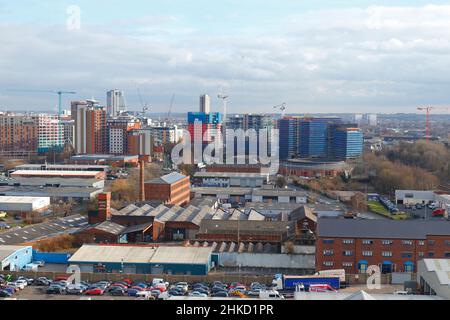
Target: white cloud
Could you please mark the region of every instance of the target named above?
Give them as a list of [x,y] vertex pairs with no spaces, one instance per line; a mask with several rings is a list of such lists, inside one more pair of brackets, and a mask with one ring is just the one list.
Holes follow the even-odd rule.
[[[363,106],[369,111],[414,111],[414,105],[426,103],[445,103],[448,98],[450,55],[450,6],[428,6],[421,7],[385,7],[375,6],[364,9],[350,9],[315,11],[288,17],[280,24],[277,32],[261,27],[259,33],[244,32],[235,35],[206,33],[172,16],[152,16],[120,21],[114,26],[84,26],[80,32],[68,32],[61,26],[30,26],[1,24],[2,46],[0,53],[0,88],[59,89],[73,89],[78,91],[81,98],[93,95],[102,100],[106,90],[116,86],[128,92],[127,101],[139,107],[134,84],[138,82],[155,111],[166,111],[172,92],[177,93],[176,112],[196,109],[198,93],[209,91],[213,97],[220,86],[226,87],[230,97],[230,112],[254,111],[273,112],[272,106],[286,101],[291,112],[346,110],[354,111]],[[32,104],[42,108],[53,104],[52,97],[19,97],[8,94],[0,91],[0,106],[28,107]],[[220,110],[220,105],[217,100],[214,105]]]

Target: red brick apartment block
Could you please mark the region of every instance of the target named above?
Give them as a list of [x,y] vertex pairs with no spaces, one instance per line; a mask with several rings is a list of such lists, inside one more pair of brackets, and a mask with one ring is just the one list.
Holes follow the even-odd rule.
[[375,220],[355,220],[332,218],[318,219],[316,251],[316,270],[335,269],[345,269],[349,274],[365,273],[368,266],[373,265],[379,266],[383,273],[398,272],[415,272],[417,268],[417,261],[426,258],[450,258],[450,221],[442,220],[427,221],[419,220],[411,221]]

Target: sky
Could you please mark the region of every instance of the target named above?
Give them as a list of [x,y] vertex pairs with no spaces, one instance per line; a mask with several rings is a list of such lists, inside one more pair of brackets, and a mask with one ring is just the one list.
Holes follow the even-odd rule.
[[410,0],[406,1],[284,0],[191,0],[78,0],[24,0],[18,1],[0,0],[0,111],[15,110],[33,111],[56,110],[57,95],[47,91],[68,90],[78,94],[63,97],[64,108],[68,107],[70,100],[95,98],[106,104],[106,91],[116,88],[124,91],[129,110],[141,109],[139,90],[143,102],[150,104],[150,112],[167,112],[174,93],[173,112],[197,111],[199,95],[205,92],[212,96],[212,111],[222,111],[221,102],[216,98],[219,92],[229,95],[228,112],[274,112],[274,106],[286,102],[288,113],[366,113],[416,112],[416,107],[423,104],[448,105],[450,91],[450,2]]

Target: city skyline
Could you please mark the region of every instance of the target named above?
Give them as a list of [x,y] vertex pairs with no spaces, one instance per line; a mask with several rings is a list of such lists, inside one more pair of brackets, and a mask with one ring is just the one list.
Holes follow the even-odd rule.
[[[447,105],[449,76],[441,71],[450,61],[450,28],[450,6],[436,0],[434,6],[425,1],[330,1],[313,2],[269,1],[262,5],[253,0],[242,3],[230,0],[212,5],[205,1],[196,1],[189,5],[179,1],[152,1],[151,5],[135,0],[125,10],[119,1],[102,1],[54,2],[24,1],[19,4],[0,2],[0,29],[4,45],[0,55],[0,111],[53,111],[58,103],[56,95],[45,93],[8,91],[13,90],[75,90],[77,95],[63,97],[64,109],[70,108],[70,101],[94,97],[106,105],[106,91],[116,88],[124,91],[129,111],[142,110],[138,89],[144,102],[150,105],[149,113],[165,113],[175,92],[173,113],[197,110],[199,94],[206,93],[211,96],[211,112],[222,112],[222,104],[216,95],[223,90],[229,97],[228,112],[276,113],[273,106],[287,102],[286,114],[323,113],[417,113],[417,105]],[[72,4],[80,6],[80,30],[67,29],[68,9]]]

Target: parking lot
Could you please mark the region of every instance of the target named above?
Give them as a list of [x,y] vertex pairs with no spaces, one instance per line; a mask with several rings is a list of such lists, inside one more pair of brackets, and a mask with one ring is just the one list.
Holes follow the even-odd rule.
[[170,284],[159,278],[155,278],[148,282],[138,280],[134,281],[127,279],[116,281],[99,281],[92,283],[82,281],[75,284],[69,283],[66,276],[61,276],[53,280],[42,277],[36,279],[21,277],[15,279],[10,275],[1,275],[0,280],[0,299],[29,300],[166,300],[172,297],[200,298],[258,298],[275,294],[274,298],[284,298],[268,286],[255,282],[248,285],[236,282],[228,284],[217,281],[211,283],[199,282],[195,283],[179,282]]
[[405,205],[398,204],[397,206],[399,210],[404,212],[408,214],[411,218],[416,219],[425,219],[429,220],[434,219],[442,219],[439,217],[433,217],[432,214],[433,210],[425,206],[423,208],[419,209],[414,206],[410,206],[409,208]]

